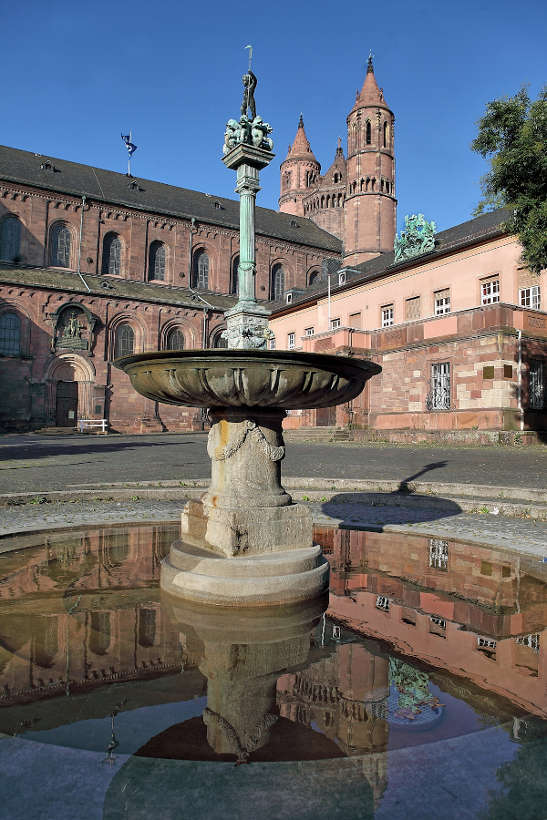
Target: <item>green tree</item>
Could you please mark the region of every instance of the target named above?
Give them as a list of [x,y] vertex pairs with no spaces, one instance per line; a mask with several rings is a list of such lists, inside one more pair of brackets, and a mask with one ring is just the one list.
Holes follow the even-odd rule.
[[472,143],[472,149],[491,161],[491,168],[482,180],[483,198],[475,211],[475,215],[495,207],[505,206],[513,210],[513,217],[507,221],[507,229],[518,235],[523,248],[522,258],[525,264],[536,273],[547,267],[547,85],[540,93],[537,100],[531,101],[527,91],[524,87],[515,96],[488,102],[484,116],[478,121],[478,135]]

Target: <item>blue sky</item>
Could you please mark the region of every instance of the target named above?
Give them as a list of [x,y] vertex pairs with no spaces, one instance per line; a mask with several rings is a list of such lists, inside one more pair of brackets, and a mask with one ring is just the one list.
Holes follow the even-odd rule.
[[241,76],[247,65],[246,43],[255,46],[254,70],[259,80],[256,95],[258,112],[273,125],[276,159],[263,174],[259,205],[276,209],[279,192],[279,166],[295,133],[301,110],[312,148],[324,171],[331,164],[339,134],[346,143],[346,117],[363,82],[369,50],[373,50],[376,77],[396,118],[398,225],[407,213],[422,212],[443,229],[469,218],[480,196],[479,178],[488,169],[485,161],[471,152],[470,144],[487,100],[514,93],[525,83],[535,98],[546,78],[547,13],[543,2],[494,0],[453,2],[328,2],[225,2],[191,3],[169,0],[119,2],[51,0],[48,4],[31,0],[16,4],[1,0],[4,64],[2,133],[0,143],[122,172],[126,171],[126,153],[119,134],[131,130],[138,148],[133,161],[133,175],[234,198],[234,178],[220,161],[225,121],[238,113],[241,97]]

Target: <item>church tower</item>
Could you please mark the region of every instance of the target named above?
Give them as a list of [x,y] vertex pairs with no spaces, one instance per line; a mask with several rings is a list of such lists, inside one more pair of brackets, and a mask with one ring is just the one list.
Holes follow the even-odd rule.
[[347,118],[348,137],[346,191],[344,210],[344,265],[353,266],[381,254],[392,250],[396,231],[395,169],[393,128],[394,116],[384,100],[383,93],[376,82],[371,54],[368,60],[367,72],[361,91],[357,93],[355,103]]
[[310,193],[310,187],[315,186],[320,173],[321,168],[312,151],[305,132],[303,118],[301,114],[293,144],[289,148],[287,156],[280,168],[281,178],[279,209],[282,212],[304,217],[303,199]]

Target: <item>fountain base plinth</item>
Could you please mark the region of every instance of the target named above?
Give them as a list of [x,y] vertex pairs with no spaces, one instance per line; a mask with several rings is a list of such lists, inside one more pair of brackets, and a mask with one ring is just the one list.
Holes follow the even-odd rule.
[[187,601],[217,606],[230,607],[283,605],[304,602],[322,595],[328,590],[329,566],[318,545],[290,550],[280,550],[259,555],[227,557],[206,547],[193,539],[176,541],[172,544],[169,555],[162,563],[160,584],[163,590]]

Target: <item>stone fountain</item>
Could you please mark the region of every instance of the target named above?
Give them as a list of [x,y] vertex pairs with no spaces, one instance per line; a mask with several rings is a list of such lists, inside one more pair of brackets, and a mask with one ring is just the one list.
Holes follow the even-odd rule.
[[323,594],[328,587],[328,566],[319,546],[313,543],[311,513],[306,507],[294,503],[281,484],[281,462],[285,453],[281,426],[287,410],[329,407],[350,401],[360,393],[368,379],[382,370],[376,363],[339,356],[267,349],[269,311],[256,301],[255,224],[255,201],[259,186],[259,172],[273,160],[271,128],[256,112],[254,97],[256,78],[250,69],[243,78],[244,94],[239,122],[230,118],[226,127],[222,162],[237,173],[237,192],[240,196],[240,226],[239,301],[226,313],[228,349],[162,351],[123,357],[114,363],[128,374],[136,391],[155,401],[185,406],[208,407],[211,424],[207,449],[212,462],[211,485],[200,501],[188,501],[181,516],[181,539],[174,543],[162,566],[161,587],[186,600],[221,606],[262,606],[302,602]]

